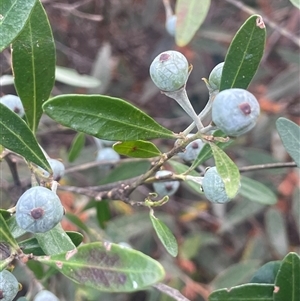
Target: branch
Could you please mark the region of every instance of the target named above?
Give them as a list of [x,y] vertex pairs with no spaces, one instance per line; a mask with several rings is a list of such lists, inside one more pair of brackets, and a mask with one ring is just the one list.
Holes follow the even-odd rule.
[[285,162],[283,163],[271,163],[254,165],[242,167],[239,168],[240,173],[241,172],[253,171],[255,170],[268,169],[285,168],[290,167],[297,167],[297,164],[294,162]]

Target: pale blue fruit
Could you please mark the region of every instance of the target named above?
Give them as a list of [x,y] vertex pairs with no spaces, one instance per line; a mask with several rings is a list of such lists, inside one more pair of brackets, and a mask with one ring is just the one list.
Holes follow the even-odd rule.
[[176,27],[177,17],[176,15],[171,15],[173,16],[168,17],[166,20],[165,26],[167,31],[171,36],[175,36],[176,31]]
[[0,98],[0,103],[1,103],[17,114],[22,118],[23,117],[25,113],[23,105],[19,97],[15,95],[8,94]]
[[[64,164],[60,161],[55,159],[47,159],[48,162],[52,170],[53,174],[53,180],[58,181],[63,177],[65,172],[65,168]],[[47,171],[41,168],[40,168],[42,171],[44,177],[48,177],[51,175]]]
[[43,290],[41,291],[34,297],[33,301],[59,301],[59,299],[51,292],[47,290]]
[[[186,162],[191,162],[195,160],[200,152],[204,145],[203,141],[200,139],[196,139],[187,145],[184,151],[179,153],[178,154],[179,157]],[[187,138],[189,136],[188,134]]]
[[19,290],[19,284],[15,276],[10,272],[6,270],[4,270],[0,272],[0,300],[3,301],[12,301],[17,294]]
[[113,149],[109,147],[105,147],[101,149],[97,152],[96,162],[108,161],[119,161],[120,159],[120,155]]
[[188,78],[189,73],[188,69],[189,65],[187,60],[185,56],[179,52],[175,51],[165,51],[157,56],[153,61],[150,66],[150,74],[151,78],[154,83],[160,90],[168,92],[174,91],[178,90],[184,86]]
[[52,191],[44,187],[39,186],[35,186],[26,191],[19,199],[16,206],[16,220],[19,227],[28,232],[37,233],[42,233],[46,232],[50,230],[58,224],[61,220],[64,214],[64,209],[58,196]]
[[[180,182],[178,181],[166,181],[162,182],[154,182],[153,185],[154,191],[161,197],[168,195],[169,196],[174,195],[178,189],[180,185]],[[161,170],[156,173],[155,177],[159,178],[160,177],[170,175],[172,174],[172,172],[167,170]]]
[[204,177],[202,181],[202,187],[205,195],[208,200],[214,203],[226,203],[230,201],[231,199],[227,196],[224,183],[222,179],[218,173],[216,167],[211,167],[205,172]]
[[209,83],[210,85],[213,90],[219,90],[220,88],[220,86],[222,74],[224,63],[225,62],[222,62],[220,63],[214,67],[209,76]]
[[218,93],[215,98],[212,105],[212,120],[214,124],[226,134],[229,136],[237,137],[251,130],[255,125],[259,116],[260,112],[260,107],[258,102],[254,95],[246,90],[237,88],[232,89],[224,90]]

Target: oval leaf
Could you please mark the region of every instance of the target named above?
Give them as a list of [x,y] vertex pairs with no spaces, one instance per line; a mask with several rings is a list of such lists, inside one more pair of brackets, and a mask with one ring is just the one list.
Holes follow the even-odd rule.
[[89,88],[94,88],[99,86],[100,85],[100,81],[96,78],[88,75],[83,75],[79,74],[76,70],[64,67],[58,66],[56,66],[55,73],[55,79],[58,81],[71,86]]
[[300,300],[300,258],[298,254],[294,253],[289,253],[283,260],[278,272],[275,283],[274,297],[274,301],[278,301],[285,300],[295,301]]
[[248,300],[255,301],[273,301],[273,295],[274,285],[268,284],[243,284],[245,285],[236,286],[231,288],[218,290],[213,292],[209,297],[209,301],[250,301]]
[[286,150],[293,159],[297,165],[299,168],[300,166],[300,138],[299,140],[300,134],[300,126],[295,123],[285,118],[281,117],[277,119],[276,123],[276,127],[283,144]]
[[35,233],[35,235],[34,235],[38,242],[41,248],[46,255],[51,255],[58,254],[72,250],[76,248],[69,236],[66,233],[62,228],[60,223],[59,223],[52,229],[51,230],[44,233]]
[[17,153],[22,156],[27,160],[32,162],[49,171],[51,170],[49,165],[32,132],[24,121],[20,117],[5,106],[0,103],[0,113],[1,111],[0,120],[0,144],[12,151]]
[[131,141],[117,142],[117,143],[113,145],[113,149],[120,154],[135,158],[150,158],[155,157],[160,155],[161,153],[157,147],[152,143],[147,141],[138,140],[136,141]]
[[10,232],[5,220],[1,213],[0,215],[0,242],[5,242],[9,245],[16,250],[20,249],[19,248],[18,244],[14,237],[12,236],[11,232]]
[[154,229],[157,235],[164,246],[168,253],[174,257],[178,256],[178,245],[176,239],[173,234],[170,230],[164,223],[154,216],[153,211],[152,209],[150,212],[150,218]]
[[290,1],[293,5],[299,9],[300,9],[300,0],[290,0]]
[[257,15],[251,15],[240,28],[233,39],[226,55],[222,75],[220,87],[220,91],[231,88],[240,88],[247,89],[259,66],[264,51],[266,36],[266,30],[261,16]]
[[67,277],[76,282],[102,291],[113,292],[129,292],[139,290],[156,283],[164,278],[164,270],[160,263],[140,252],[114,244],[107,242],[96,242],[81,246],[70,252],[57,255],[41,257],[35,259],[57,269]]
[[68,154],[68,158],[69,162],[73,162],[79,155],[81,151],[84,146],[85,142],[85,134],[81,133],[78,133],[74,138]]
[[1,0],[0,21],[0,52],[2,52],[19,34],[23,28],[26,23],[35,4],[36,0],[26,0],[28,1],[18,0],[13,1],[11,0]]
[[102,139],[119,141],[144,140],[158,138],[175,138],[173,133],[160,125],[149,116],[137,108],[122,99],[101,95],[63,95],[52,98],[43,105],[44,112],[53,119],[61,124],[76,130]]
[[228,156],[228,155],[215,144],[213,143],[209,143],[211,147],[215,161],[216,167],[218,172],[222,179],[224,183],[226,192],[229,198],[231,198],[235,197],[240,187],[240,174],[238,169],[236,165]]
[[241,176],[241,189],[239,190],[239,194],[252,201],[261,203],[267,205],[272,205],[276,204],[277,200],[276,194],[266,186],[263,184],[255,180],[243,176],[242,178]]
[[208,12],[210,5],[211,0],[204,0],[200,1],[196,0],[178,0],[176,3],[175,12],[177,17],[176,28],[176,34],[175,36],[176,44],[181,47],[187,45],[192,39],[196,32],[200,27],[204,21]]
[[37,127],[42,114],[42,104],[48,99],[54,84],[55,74],[55,45],[48,19],[43,7],[39,0],[34,7],[27,23],[21,33],[12,45],[12,66],[15,79],[15,86],[24,106],[27,122],[34,133]]
[[265,216],[266,230],[267,236],[268,234],[269,241],[272,247],[277,254],[282,257],[286,255],[288,251],[289,246],[288,241],[287,230],[284,218],[281,212],[275,208],[269,208]]
[[281,261],[270,261],[262,266],[255,272],[250,281],[252,283],[265,283],[274,284],[275,282],[276,276],[278,272],[279,268],[281,264]]

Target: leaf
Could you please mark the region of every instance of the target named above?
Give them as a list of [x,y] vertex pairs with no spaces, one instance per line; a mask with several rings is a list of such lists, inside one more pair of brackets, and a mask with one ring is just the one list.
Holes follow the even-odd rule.
[[[45,253],[40,246],[37,239],[34,237],[32,237],[22,241],[19,243],[22,248],[23,252],[26,254],[32,254],[37,256],[46,255]],[[83,235],[80,233],[72,231],[67,231],[66,233],[69,237],[73,243],[76,247],[81,243],[83,239]]]
[[251,15],[240,28],[233,39],[230,45],[225,58],[220,86],[220,91],[231,88],[240,88],[247,89],[259,66],[264,51],[266,36],[266,30],[261,16],[257,15]]
[[250,301],[248,300],[255,301],[273,301],[273,295],[274,285],[268,284],[245,284],[233,287],[229,289],[223,289],[215,291],[209,296],[209,301]]
[[300,0],[290,0],[290,1],[293,5],[299,9],[300,9]]
[[227,287],[231,287],[235,285],[244,283],[248,281],[253,274],[257,269],[259,265],[259,261],[257,260],[248,260],[250,261],[240,262],[232,265],[218,274],[216,278],[211,282],[211,284],[214,289],[218,289]]
[[102,229],[105,229],[106,227],[107,222],[110,220],[111,216],[110,208],[109,203],[107,200],[98,201],[98,203],[96,200],[95,204],[97,220],[99,225]]
[[45,11],[40,1],[37,1],[34,7],[27,23],[18,38],[12,45],[12,66],[15,79],[15,86],[19,96],[21,99],[25,110],[27,122],[32,131],[35,132],[42,114],[42,104],[48,99],[54,84],[55,74],[55,46],[50,25]]
[[274,298],[274,301],[281,301],[283,300],[296,301],[300,300],[300,258],[298,254],[291,252],[284,258],[278,272],[275,282],[275,289],[273,294]]
[[225,152],[221,150],[218,146],[213,143],[208,143],[211,147],[215,161],[216,166],[217,170],[223,181],[225,186],[226,194],[227,194],[229,198],[231,198],[235,197],[240,187],[240,176],[239,171],[235,163],[229,158]]
[[4,242],[6,243],[16,250],[19,250],[19,247],[17,242],[9,230],[9,229],[3,216],[0,213],[0,242]]
[[176,239],[173,234],[170,230],[164,223],[154,216],[153,211],[152,209],[150,212],[150,218],[154,229],[158,237],[164,246],[165,248],[171,256],[176,257],[178,254],[178,245]]
[[49,171],[51,170],[48,162],[45,157],[43,152],[38,144],[36,139],[32,132],[28,127],[26,123],[20,117],[5,106],[0,103],[0,134],[0,144],[12,151],[22,156],[27,160],[32,162],[45,169]]
[[12,216],[12,217],[7,220],[7,225],[9,229],[10,232],[15,239],[18,238],[27,233],[27,232],[19,227],[16,221],[15,215]]
[[76,70],[64,67],[58,66],[56,66],[55,73],[55,79],[58,81],[71,86],[87,88],[93,88],[97,87],[101,84],[99,80],[97,78],[87,75],[83,75],[78,73]]
[[284,218],[281,212],[275,208],[269,208],[267,212],[265,217],[266,231],[267,234],[269,239],[269,242],[274,250],[279,256],[283,257],[288,252],[289,246],[287,232],[287,230]]
[[157,147],[152,143],[147,141],[138,140],[136,141],[130,141],[118,142],[113,145],[113,149],[120,154],[123,155],[136,158],[150,158],[155,157],[160,155],[161,153]]
[[88,226],[83,222],[82,221],[77,215],[71,213],[67,213],[66,212],[65,217],[80,229],[81,229],[87,233],[90,233],[90,230]]
[[178,0],[176,3],[175,11],[177,18],[175,39],[178,46],[182,47],[186,45],[191,41],[193,37],[204,21],[210,7],[210,0],[203,0],[200,2],[197,0]]
[[241,189],[239,190],[239,194],[252,201],[267,205],[273,205],[277,203],[277,197],[275,193],[273,191],[263,184],[257,181],[247,177],[242,176],[241,179]]
[[77,283],[83,284],[101,291],[114,292],[130,292],[143,289],[163,279],[165,274],[163,267],[156,261],[140,252],[111,243],[107,242],[97,242],[86,244],[79,247],[75,250],[61,254],[36,258],[39,261],[58,270],[67,277]]
[[81,151],[84,146],[85,142],[85,134],[81,133],[77,133],[77,134],[74,138],[71,145],[68,155],[68,161],[71,162],[75,161],[75,160],[79,155]]
[[274,284],[275,282],[276,276],[278,272],[279,268],[281,264],[281,261],[277,260],[279,261],[271,261],[265,264],[257,270],[250,280],[250,283],[259,283]]
[[59,254],[65,252],[70,251],[76,248],[72,241],[66,233],[62,228],[60,223],[59,223],[52,229],[51,230],[44,233],[35,233],[34,235],[38,242],[41,248],[44,252],[46,255],[50,255]]
[[[194,169],[205,161],[213,156],[212,150],[209,144],[205,144],[191,166],[190,169]],[[215,141],[215,143],[219,148],[224,149],[230,145],[231,145],[234,140],[232,139],[228,140],[230,141],[225,142]],[[214,138],[215,137],[228,137],[220,130],[218,130],[213,133]]]
[[19,34],[23,28],[26,23],[35,4],[36,0],[29,0],[25,1],[21,0],[1,0],[0,23],[0,52],[2,52]]
[[122,99],[101,95],[63,95],[52,98],[43,105],[44,112],[53,119],[61,124],[76,130],[102,139],[119,141],[144,140],[156,138],[175,138],[175,135],[169,130],[161,126],[149,116],[137,108]]
[[285,118],[281,117],[277,119],[276,123],[276,127],[283,144],[286,150],[293,159],[297,165],[299,168],[300,166],[300,141],[299,136],[300,138],[300,127],[295,123]]

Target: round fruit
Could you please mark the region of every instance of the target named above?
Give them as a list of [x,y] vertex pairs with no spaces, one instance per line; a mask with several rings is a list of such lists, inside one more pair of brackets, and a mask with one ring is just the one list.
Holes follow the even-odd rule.
[[108,161],[119,161],[120,159],[120,155],[113,149],[109,147],[105,147],[101,149],[100,149],[97,154],[96,160],[97,162]]
[[33,301],[59,301],[59,299],[51,292],[47,290],[43,290],[41,291],[34,297]]
[[[203,141],[200,139],[196,139],[187,145],[184,151],[179,153],[178,154],[179,157],[186,162],[190,162],[194,161],[197,157],[201,150],[204,145]],[[193,135],[192,133],[190,136],[190,134],[186,136],[188,137]]]
[[189,73],[188,68],[188,62],[185,56],[179,52],[175,51],[165,51],[157,56],[153,61],[150,66],[150,74],[151,78],[154,83],[160,90],[168,92],[176,91],[185,85],[188,78]]
[[46,232],[50,230],[58,224],[61,220],[64,214],[64,209],[58,196],[52,191],[44,187],[39,186],[35,186],[26,191],[19,199],[16,206],[16,220],[19,227],[28,232],[37,233],[41,233]]
[[17,114],[21,117],[23,117],[25,113],[23,105],[19,97],[15,95],[8,94],[0,98],[0,103],[1,103]]
[[[160,196],[166,196],[166,195],[170,196],[176,193],[180,185],[180,182],[178,181],[167,181],[163,182],[154,182],[153,185],[154,191]],[[165,170],[161,170],[156,173],[155,177],[159,178],[163,176],[171,175],[172,173],[172,172]]]
[[216,167],[210,167],[206,172],[202,181],[202,186],[204,193],[208,200],[214,203],[225,203],[230,201],[230,198],[227,196],[224,183],[222,179],[218,173]]
[[214,67],[209,76],[209,83],[212,89],[215,90],[219,90],[220,88],[221,79],[224,63],[225,62],[222,62],[220,63]]
[[6,270],[4,270],[0,272],[0,300],[3,301],[12,301],[17,294],[19,290],[19,284],[17,280],[13,274]]
[[252,129],[255,125],[259,116],[260,112],[260,107],[258,102],[254,95],[246,90],[237,88],[232,89],[224,90],[218,93],[215,98],[212,105],[212,120],[214,124],[226,134],[234,137],[239,136],[247,132]]
[[176,27],[177,17],[176,15],[171,15],[173,16],[168,17],[166,20],[165,26],[167,31],[171,36],[175,36],[176,31]]
[[[60,161],[55,159],[47,159],[48,162],[52,170],[53,174],[53,180],[58,181],[63,177],[65,170],[64,164]],[[46,170],[42,169],[42,170],[44,177],[49,177],[49,173]]]

